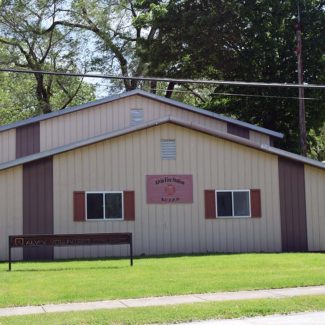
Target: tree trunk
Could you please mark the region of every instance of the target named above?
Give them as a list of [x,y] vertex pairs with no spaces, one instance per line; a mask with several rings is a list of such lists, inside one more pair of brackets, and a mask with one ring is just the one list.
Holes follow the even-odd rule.
[[157,81],[151,81],[150,84],[150,93],[155,94],[157,93]]
[[44,85],[44,79],[43,75],[39,74],[35,74],[34,76],[35,76],[37,83],[36,92],[36,96],[37,98],[39,111],[44,114],[52,112],[52,109],[50,103],[50,95],[48,91],[46,89]]
[[167,90],[165,96],[167,98],[171,98],[172,96],[175,85],[175,83],[174,82],[170,82],[168,85]]

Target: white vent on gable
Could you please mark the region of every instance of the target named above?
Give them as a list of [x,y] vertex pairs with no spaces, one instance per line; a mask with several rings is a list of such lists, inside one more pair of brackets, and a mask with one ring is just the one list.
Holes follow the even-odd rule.
[[176,140],[174,139],[161,139],[160,143],[161,159],[164,160],[176,160]]
[[131,109],[130,112],[130,125],[133,126],[143,122],[144,118],[144,114],[143,109]]

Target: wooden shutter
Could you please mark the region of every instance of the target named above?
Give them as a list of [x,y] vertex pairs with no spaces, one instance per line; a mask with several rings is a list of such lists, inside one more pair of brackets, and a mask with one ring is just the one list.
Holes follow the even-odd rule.
[[74,221],[84,221],[86,220],[85,203],[85,192],[83,191],[74,191],[73,195],[73,199],[74,217]]
[[124,191],[124,220],[128,221],[133,220],[135,220],[135,192],[133,191]]
[[205,209],[205,218],[208,219],[215,219],[216,217],[216,213],[215,190],[206,190],[204,191]]
[[260,189],[251,189],[250,193],[251,199],[251,217],[254,218],[260,218],[261,216],[261,196]]

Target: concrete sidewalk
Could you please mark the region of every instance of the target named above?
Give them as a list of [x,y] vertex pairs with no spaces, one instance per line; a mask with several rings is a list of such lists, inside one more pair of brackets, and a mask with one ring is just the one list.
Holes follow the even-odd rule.
[[304,287],[280,289],[258,290],[246,291],[213,293],[172,296],[153,297],[129,299],[110,300],[79,303],[49,304],[38,306],[31,306],[4,308],[0,308],[0,316],[7,316],[35,314],[61,312],[80,311],[103,309],[131,308],[136,307],[162,306],[193,303],[204,302],[238,300],[273,298],[284,298],[297,296],[316,295],[325,295],[325,286],[312,286],[310,287]]

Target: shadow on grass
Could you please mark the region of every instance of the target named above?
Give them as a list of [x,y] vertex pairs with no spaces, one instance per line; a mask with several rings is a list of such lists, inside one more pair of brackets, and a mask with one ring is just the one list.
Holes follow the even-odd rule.
[[97,270],[101,269],[105,270],[118,269],[123,269],[130,268],[127,266],[116,267],[118,266],[111,267],[107,266],[108,267],[95,267],[97,266],[91,267],[64,267],[64,266],[61,268],[48,268],[44,269],[40,268],[39,269],[35,268],[17,269],[13,269],[10,271],[6,270],[10,273],[23,272],[46,272],[69,271],[76,270],[74,271],[81,270]]
[[[12,272],[13,272],[56,271],[83,270],[88,269],[90,270],[95,269],[123,269],[130,268],[130,265],[116,266],[117,265],[111,266],[107,265],[103,266],[94,265],[89,265],[69,266],[65,264],[81,262],[84,263],[110,262],[119,261],[123,261],[128,262],[129,258],[125,256],[123,257],[95,258],[61,259],[48,261],[12,261]],[[152,255],[141,255],[133,258],[136,266],[136,262],[141,260],[160,259],[169,259],[182,258],[214,256],[217,257],[235,256],[252,255],[258,256],[259,255],[278,255],[289,254],[291,255],[296,254],[298,255],[302,253],[285,253],[279,252],[275,253],[263,252],[258,253],[254,252],[250,253],[222,253],[208,252],[204,254],[200,253],[178,254]],[[37,266],[32,268],[28,268],[29,263],[36,263],[42,265],[39,269]],[[50,265],[56,263],[62,264],[62,267],[56,265],[53,267],[44,268],[44,265]],[[15,269],[15,265],[22,268],[25,263],[27,265],[27,269]],[[4,264],[7,262],[3,262]]]
[[[67,264],[80,262],[83,263],[89,263],[106,262],[123,261],[128,262],[130,257],[122,256],[124,257],[94,258],[63,259],[51,260],[17,261],[12,261],[12,271],[4,270],[10,273],[13,272],[43,272],[64,271],[92,269],[123,269],[130,268],[130,265],[120,266],[112,266],[106,265],[104,266],[92,265],[68,266]],[[237,255],[233,253],[214,253],[198,254],[194,253],[192,254],[176,254],[154,255],[141,255],[133,258],[134,261],[156,259],[165,259],[191,257],[218,256]],[[31,263],[35,264],[35,262],[41,266],[39,268],[35,265],[35,267],[29,268],[28,267]],[[54,264],[62,264],[62,266],[55,265],[53,268],[49,265]],[[25,264],[26,268],[22,269]],[[50,267],[46,267],[47,264]],[[5,264],[6,262],[2,262]]]
[[[119,260],[127,260],[124,258],[111,258],[107,259],[103,258],[96,258],[92,259],[76,259],[60,260],[42,261],[38,260],[32,261],[12,261],[12,268],[11,272],[50,272],[56,271],[87,270],[97,270],[101,269],[105,270],[114,269],[123,269],[130,268],[130,265],[123,265],[119,266],[113,265],[98,265],[97,261],[98,262],[107,262]],[[68,265],[73,263],[74,264],[79,262],[84,263],[90,263],[86,265],[82,264],[76,265]],[[27,267],[31,264],[34,264],[33,267]],[[5,270],[9,272],[11,271],[7,270]],[[23,266],[26,265],[26,268]],[[50,266],[53,265],[53,267]]]

